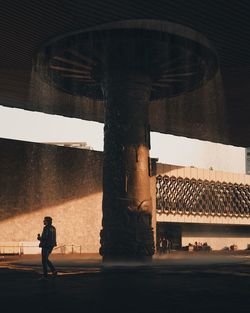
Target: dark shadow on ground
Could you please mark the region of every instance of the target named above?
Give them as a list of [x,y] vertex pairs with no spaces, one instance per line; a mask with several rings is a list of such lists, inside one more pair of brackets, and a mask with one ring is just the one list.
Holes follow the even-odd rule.
[[134,312],[139,313],[168,312],[173,313],[216,312],[249,312],[250,298],[250,260],[248,256],[219,256],[214,259],[205,257],[197,258],[184,257],[155,260],[150,266],[113,266],[105,267],[96,259],[82,259],[82,264],[80,264],[81,259],[61,260],[66,265],[79,264],[71,267],[71,272],[74,268],[83,269],[82,273],[71,273],[62,265],[60,271],[64,270],[66,274],[61,273],[56,279],[51,278],[47,281],[38,281],[39,275],[36,270],[11,269],[0,267],[1,278],[0,283],[1,307],[4,312],[61,312],[120,312],[125,313]]

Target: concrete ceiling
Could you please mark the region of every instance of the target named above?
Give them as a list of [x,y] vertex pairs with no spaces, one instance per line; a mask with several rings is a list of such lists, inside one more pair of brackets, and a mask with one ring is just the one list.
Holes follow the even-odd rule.
[[[216,81],[221,81],[224,91],[217,90],[219,100],[215,105],[211,95],[212,82],[205,89],[196,91],[195,95],[187,94],[169,101],[152,105],[151,110],[151,129],[161,132],[241,146],[250,146],[250,23],[250,1],[246,0],[207,0],[203,1],[197,0],[160,0],[154,1],[136,0],[132,1],[120,0],[33,0],[12,0],[0,2],[0,105],[44,112],[99,121],[103,121],[103,108],[102,103],[87,103],[83,109],[80,99],[70,108],[67,98],[67,103],[54,105],[47,104],[36,106],[31,101],[29,96],[32,61],[35,51],[45,42],[49,39],[68,32],[114,21],[132,19],[154,19],[174,22],[182,24],[202,33],[214,46],[218,54],[221,70],[221,77],[216,77]],[[203,101],[205,109],[201,109]]]

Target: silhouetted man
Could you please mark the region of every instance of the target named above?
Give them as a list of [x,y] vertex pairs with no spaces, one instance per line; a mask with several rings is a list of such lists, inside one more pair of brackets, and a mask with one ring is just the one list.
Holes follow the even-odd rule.
[[38,234],[37,238],[40,242],[39,247],[41,247],[42,248],[41,253],[42,257],[43,275],[43,279],[47,279],[48,273],[48,267],[49,267],[51,271],[53,276],[57,275],[55,268],[52,263],[49,259],[49,255],[57,244],[56,243],[56,230],[54,226],[52,224],[52,219],[50,216],[46,216],[43,221],[44,225],[45,225],[43,229],[42,235]]

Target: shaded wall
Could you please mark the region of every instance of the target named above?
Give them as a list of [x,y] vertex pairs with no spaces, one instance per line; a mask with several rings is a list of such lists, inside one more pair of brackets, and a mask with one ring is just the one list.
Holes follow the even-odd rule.
[[58,245],[82,245],[82,252],[98,252],[99,246],[99,232],[101,228],[101,222],[102,214],[101,210],[102,194],[102,153],[88,150],[75,149],[41,144],[37,144],[18,141],[1,139],[0,144],[0,242],[35,241],[38,233],[42,231],[43,223],[42,223],[44,215],[52,215],[58,234]]

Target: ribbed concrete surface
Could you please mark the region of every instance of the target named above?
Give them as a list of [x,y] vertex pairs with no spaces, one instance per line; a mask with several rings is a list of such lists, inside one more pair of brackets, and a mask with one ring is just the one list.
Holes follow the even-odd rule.
[[[238,1],[234,0],[226,1],[174,0],[145,1],[141,0],[130,1],[100,0],[78,0],[74,1],[66,0],[21,1],[17,0],[1,1],[0,20],[0,104],[12,107],[32,109],[32,106],[29,102],[29,85],[32,62],[32,57],[41,44],[50,38],[71,31],[113,21],[129,19],[150,19],[167,20],[185,25],[202,33],[213,43],[218,53],[221,65],[223,85],[225,89],[226,107],[223,120],[217,134],[210,133],[206,134],[195,127],[190,127],[195,121],[195,117],[191,114],[190,119],[191,123],[183,126],[178,124],[175,116],[170,118],[161,116],[172,116],[174,108],[164,114],[164,108],[160,109],[159,118],[152,117],[152,129],[157,131],[243,146],[250,146],[250,125],[249,120],[250,112],[248,100],[250,96],[249,80],[250,74],[250,43],[249,39],[250,27],[250,2],[246,0]],[[89,107],[87,113],[83,111],[81,115],[76,109],[60,111],[63,115],[102,121],[102,113],[97,104]],[[33,109],[45,111],[49,113],[59,113],[60,109],[42,107]],[[202,121],[204,128],[206,128],[206,121]],[[210,97],[206,93],[203,97]],[[228,125],[226,131],[224,124]],[[192,104],[192,99],[187,102]]]

